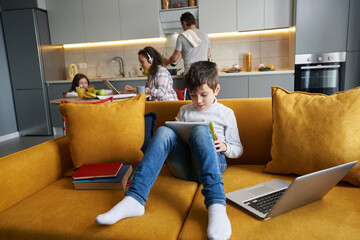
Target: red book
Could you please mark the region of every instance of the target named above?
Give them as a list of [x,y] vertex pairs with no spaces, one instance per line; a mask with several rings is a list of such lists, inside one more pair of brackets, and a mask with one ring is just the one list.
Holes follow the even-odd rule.
[[107,163],[103,164],[99,164],[85,165],[81,166],[79,170],[77,170],[73,177],[74,180],[85,179],[107,178],[112,177],[116,177],[122,165],[122,163]]

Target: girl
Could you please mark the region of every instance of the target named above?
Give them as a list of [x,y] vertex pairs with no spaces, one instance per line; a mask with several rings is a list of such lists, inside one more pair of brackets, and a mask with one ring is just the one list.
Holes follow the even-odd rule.
[[72,84],[70,88],[68,93],[64,96],[67,97],[78,97],[77,93],[76,92],[76,87],[78,87],[85,88],[85,92],[89,85],[89,80],[87,76],[81,73],[79,73],[75,75],[72,81]]
[[[157,101],[178,100],[176,93],[173,89],[173,81],[170,74],[168,70],[162,66],[162,59],[161,54],[152,47],[148,46],[138,52],[138,58],[141,67],[144,71],[148,71],[149,73],[146,83],[146,89],[145,93],[150,95],[150,100]],[[129,85],[126,85],[122,93],[130,92],[137,93],[137,89]]]

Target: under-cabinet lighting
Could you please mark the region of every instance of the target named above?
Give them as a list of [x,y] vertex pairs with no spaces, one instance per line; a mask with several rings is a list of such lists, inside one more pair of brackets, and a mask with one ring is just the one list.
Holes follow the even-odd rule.
[[138,43],[146,43],[165,42],[167,38],[161,37],[157,38],[154,38],[140,39],[124,40],[116,41],[98,42],[84,43],[68,44],[64,44],[63,47],[66,48],[86,47],[97,46],[101,46],[118,45],[122,45]]
[[274,29],[264,30],[251,31],[241,32],[231,32],[215,33],[211,33],[207,35],[211,38],[218,37],[232,37],[248,35],[252,34],[265,33],[276,33],[287,32],[293,30],[295,30],[295,27],[291,27],[289,28]]

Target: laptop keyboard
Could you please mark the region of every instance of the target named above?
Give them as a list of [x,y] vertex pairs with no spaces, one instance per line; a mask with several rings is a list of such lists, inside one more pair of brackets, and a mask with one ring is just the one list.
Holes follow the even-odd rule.
[[275,204],[281,196],[286,190],[287,189],[284,189],[279,191],[263,196],[244,202],[244,203],[253,208],[264,214],[268,213],[270,210]]

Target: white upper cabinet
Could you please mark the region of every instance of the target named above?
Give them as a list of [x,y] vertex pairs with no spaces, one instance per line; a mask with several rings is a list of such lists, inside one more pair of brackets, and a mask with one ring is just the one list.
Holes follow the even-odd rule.
[[237,10],[236,6],[237,4],[237,0],[225,0],[221,1],[217,0],[198,0],[199,14],[199,28],[204,31],[208,33],[227,32],[237,31]]
[[288,27],[292,26],[293,6],[293,0],[265,0],[265,29],[275,28],[279,28]]
[[288,27],[292,26],[293,6],[293,0],[237,0],[237,17],[238,31],[257,30],[264,29],[279,28]]
[[163,36],[162,30],[159,17],[160,5],[160,0],[119,0],[120,12],[120,20],[122,36],[122,39],[131,39],[150,38]]
[[264,0],[237,0],[237,21],[238,31],[255,30],[264,29]]
[[82,1],[80,0],[46,0],[46,4],[47,8],[49,24],[51,39],[51,43],[54,45],[58,44],[73,43],[78,43],[85,42],[85,31],[83,14]]
[[119,40],[124,39],[129,39],[150,38],[163,36],[159,18],[160,1],[156,0],[148,0],[144,1],[140,0],[79,0],[46,0],[50,30],[52,44],[62,44]]
[[108,41],[117,40],[121,39],[120,23],[119,8],[119,0],[82,0],[84,17],[85,30],[86,42]]

